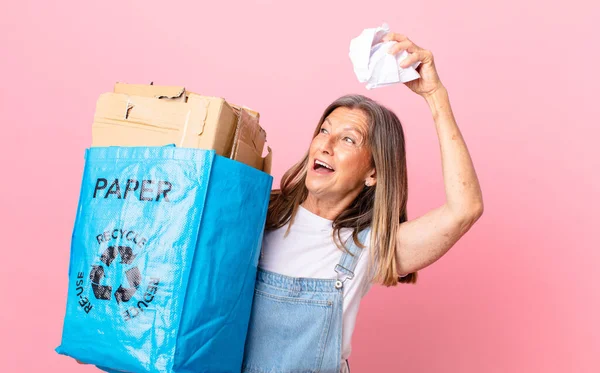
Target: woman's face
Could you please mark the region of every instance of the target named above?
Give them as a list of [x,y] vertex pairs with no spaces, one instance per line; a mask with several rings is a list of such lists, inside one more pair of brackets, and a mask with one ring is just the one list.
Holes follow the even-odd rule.
[[352,200],[360,193],[366,182],[375,185],[375,171],[372,162],[372,157],[367,137],[368,131],[367,118],[361,110],[338,107],[326,119],[320,128],[318,135],[313,139],[309,151],[308,170],[306,180],[306,186],[310,194],[319,199],[327,199],[335,202],[350,198]]

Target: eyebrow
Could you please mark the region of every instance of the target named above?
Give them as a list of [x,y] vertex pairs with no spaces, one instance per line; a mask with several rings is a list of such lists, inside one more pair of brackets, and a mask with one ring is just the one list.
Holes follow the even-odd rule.
[[[359,130],[354,127],[348,126],[347,126],[342,129],[344,130],[349,130],[355,132],[360,135],[364,137],[366,135],[361,131]],[[326,118],[325,121],[329,123],[330,126],[333,126],[332,122],[328,119],[330,118]]]

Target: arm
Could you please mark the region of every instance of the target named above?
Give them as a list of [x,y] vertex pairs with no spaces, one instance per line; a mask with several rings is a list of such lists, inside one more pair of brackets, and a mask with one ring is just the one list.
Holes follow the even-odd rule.
[[422,78],[405,84],[413,91],[425,98],[432,113],[440,145],[446,200],[445,204],[415,219],[399,224],[396,252],[397,267],[399,275],[403,275],[420,270],[438,260],[464,235],[483,213],[483,199],[478,179],[465,142],[458,127],[452,112],[447,91],[439,80],[431,52],[421,49],[404,36],[391,34],[389,39],[398,41],[394,52],[405,50],[412,54],[400,64],[406,67],[417,61],[421,61],[420,72]]
[[396,251],[397,267],[400,276],[417,271],[435,262],[441,257],[464,235],[483,213],[483,200],[478,180],[466,145],[453,116],[446,90],[442,89],[426,99],[431,109],[439,139],[442,161],[443,176],[446,196],[446,203],[439,207],[428,212],[422,216],[399,225],[398,232],[398,243]]

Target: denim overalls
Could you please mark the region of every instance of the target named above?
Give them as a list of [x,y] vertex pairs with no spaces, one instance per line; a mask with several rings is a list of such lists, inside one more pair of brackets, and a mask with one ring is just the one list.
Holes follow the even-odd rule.
[[[345,245],[353,255],[343,252],[340,260],[333,270],[337,273],[337,280],[325,279],[299,278],[290,277],[258,269],[257,278],[248,334],[246,342],[242,373],[339,373],[341,368],[343,296],[344,283],[354,277],[354,271],[362,250],[356,246],[351,236]],[[369,230],[365,230],[359,233],[359,239],[362,244]]]

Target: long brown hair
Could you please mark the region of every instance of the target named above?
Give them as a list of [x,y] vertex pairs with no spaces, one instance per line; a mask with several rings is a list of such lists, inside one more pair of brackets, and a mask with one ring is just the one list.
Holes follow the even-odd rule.
[[[360,95],[346,95],[336,100],[326,108],[312,137],[317,136],[325,119],[338,107],[361,110],[367,118],[369,130],[368,139],[377,176],[377,184],[372,187],[365,187],[347,209],[337,216],[333,222],[333,236],[337,245],[343,247],[340,234],[341,228],[353,228],[353,240],[362,247],[358,239],[358,232],[371,227],[371,264],[376,263],[374,281],[386,286],[393,286],[402,283],[416,283],[417,272],[398,278],[397,271],[396,252],[398,224],[407,221],[407,197],[408,193],[405,142],[403,130],[399,119],[393,112],[370,98]],[[309,195],[305,184],[309,157],[307,152],[303,159],[290,168],[282,177],[280,189],[272,192],[270,200],[266,225],[267,230],[279,229],[287,224],[292,225],[299,206]]]

